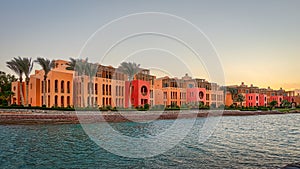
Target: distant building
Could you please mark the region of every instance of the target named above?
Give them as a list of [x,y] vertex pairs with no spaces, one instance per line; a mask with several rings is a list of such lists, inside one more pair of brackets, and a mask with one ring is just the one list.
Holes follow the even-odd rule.
[[[268,106],[270,102],[275,101],[277,101],[277,106],[280,106],[283,100],[286,100],[294,104],[300,104],[300,103],[296,101],[296,98],[295,91],[286,91],[281,88],[278,90],[274,90],[269,87],[267,89],[263,88],[259,88],[252,85],[248,86],[243,83],[242,81],[241,85],[227,86],[226,98],[226,102],[225,102],[227,106],[234,105],[239,105],[236,100],[233,99],[237,96],[236,95],[241,94],[245,97],[245,99],[242,105],[245,107],[251,107]],[[235,89],[237,93],[233,96],[229,91],[233,89]]]

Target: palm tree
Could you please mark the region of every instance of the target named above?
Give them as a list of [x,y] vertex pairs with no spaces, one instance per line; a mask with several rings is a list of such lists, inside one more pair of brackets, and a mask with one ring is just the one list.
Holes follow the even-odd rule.
[[119,71],[127,75],[128,76],[129,86],[129,105],[131,108],[131,101],[132,85],[132,81],[134,78],[135,74],[137,74],[140,70],[140,64],[137,64],[133,62],[122,62],[120,66],[118,67],[118,71]]
[[78,59],[70,58],[70,62],[67,65],[69,66],[65,69],[70,70],[71,70],[75,71],[76,75],[76,79],[77,77],[81,77],[81,102],[83,107],[85,107],[84,90],[84,77],[86,74],[86,69],[88,61],[88,58],[84,59],[85,60],[81,59]]
[[231,94],[231,95],[233,102],[236,98],[237,93],[238,95],[238,90],[235,88],[231,88],[231,87],[227,89]]
[[43,105],[46,105],[47,103],[46,98],[47,100],[46,93],[46,88],[47,76],[49,72],[50,72],[53,67],[54,69],[54,60],[50,61],[49,59],[45,59],[45,58],[38,57],[35,61],[36,62],[41,66],[44,71],[44,76],[43,91],[44,89],[43,96]]
[[22,86],[23,78],[23,73],[24,73],[22,69],[21,68],[20,64],[21,60],[18,59],[20,58],[16,58],[14,57],[11,61],[7,61],[6,63],[8,68],[15,72],[19,77],[20,85],[19,83],[20,90],[19,90],[21,98],[21,105],[24,105],[24,99]]
[[236,98],[237,102],[240,102],[240,106],[242,107],[242,103],[245,101],[245,97],[241,94],[238,94],[237,96],[237,100]]
[[71,58],[70,57],[70,61],[66,64],[69,66],[65,69],[70,70],[75,70],[76,63],[77,59]]
[[26,84],[26,100],[25,105],[28,106],[29,98],[29,85],[30,77],[29,77],[33,67],[33,62],[31,58],[23,58],[19,57],[18,60],[20,60],[19,65],[20,63],[20,69],[24,72]]
[[98,70],[98,65],[96,64],[91,63],[87,63],[86,66],[85,73],[89,78],[89,86],[88,84],[89,89],[88,91],[89,97],[89,101],[88,105],[90,106],[92,105],[93,107],[94,103],[92,103],[91,99],[91,95],[93,88],[93,84],[92,86],[94,78],[95,77]]

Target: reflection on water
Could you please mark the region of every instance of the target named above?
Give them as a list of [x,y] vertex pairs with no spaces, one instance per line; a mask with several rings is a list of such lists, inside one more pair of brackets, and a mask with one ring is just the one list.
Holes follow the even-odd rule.
[[[0,168],[110,168],[168,168],[172,167],[183,168],[205,168],[209,167],[220,168],[271,168],[283,166],[289,163],[300,161],[300,114],[289,114],[287,115],[276,115],[232,117],[224,117],[213,134],[205,143],[201,144],[198,141],[198,133],[205,119],[197,119],[193,129],[186,138],[173,148],[165,153],[154,157],[142,159],[134,159],[122,157],[112,154],[101,148],[90,139],[84,132],[80,125],[0,125]],[[111,123],[112,127],[122,133],[132,137],[145,137],[154,136],[166,130],[174,122],[171,120],[162,120],[149,123]],[[190,119],[180,119],[188,121]],[[118,140],[115,141],[117,147]]]

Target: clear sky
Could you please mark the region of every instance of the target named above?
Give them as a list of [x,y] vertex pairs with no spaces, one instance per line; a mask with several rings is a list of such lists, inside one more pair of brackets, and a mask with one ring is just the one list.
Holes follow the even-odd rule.
[[[252,84],[262,87],[270,86],[275,89],[282,87],[286,89],[300,88],[300,10],[300,0],[243,0],[176,1],[172,0],[168,1],[117,1],[111,0],[107,1],[51,0],[1,0],[0,5],[0,56],[2,60],[0,66],[2,71],[10,72],[6,66],[5,62],[16,56],[31,56],[35,58],[40,55],[52,59],[67,59],[71,56],[77,57],[84,43],[98,28],[115,19],[130,14],[140,12],[160,12],[169,13],[187,19],[201,29],[214,45],[219,55],[224,72],[227,85],[239,84],[243,81],[248,84]],[[171,63],[167,71],[174,71],[173,75],[182,76],[187,72],[179,68]],[[165,51],[154,51],[161,55],[166,55],[160,58],[168,58]],[[141,63],[143,67],[151,67],[150,62]],[[179,59],[188,60],[187,56],[179,55]],[[198,71],[202,72],[201,65]],[[201,76],[200,72],[194,75]],[[188,61],[191,66],[193,61]],[[115,66],[114,63],[106,63]],[[182,27],[174,28],[180,30]],[[129,26],[123,29],[130,29]],[[203,76],[207,78],[204,72]]]

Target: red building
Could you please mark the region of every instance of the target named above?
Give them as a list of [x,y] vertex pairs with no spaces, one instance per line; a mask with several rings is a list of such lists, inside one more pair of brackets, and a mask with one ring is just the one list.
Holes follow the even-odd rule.
[[[138,80],[134,80],[132,81],[131,90],[131,95],[130,100],[131,98],[131,104],[133,107],[144,106],[145,104],[149,104],[150,98],[150,84],[148,81]],[[129,107],[129,91],[130,93],[129,86],[130,84],[127,80],[125,83],[126,92],[125,90],[125,107]]]
[[267,95],[265,94],[259,94],[259,106],[263,106],[266,107],[267,105]]

